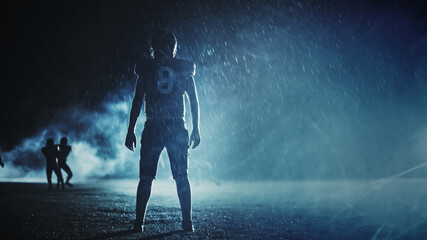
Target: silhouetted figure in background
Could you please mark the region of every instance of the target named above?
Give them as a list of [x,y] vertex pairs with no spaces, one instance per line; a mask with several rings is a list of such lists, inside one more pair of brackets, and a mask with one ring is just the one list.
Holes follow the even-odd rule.
[[[134,71],[138,77],[130,115],[129,127],[125,143],[126,147],[133,151],[136,146],[136,137],[134,131],[137,120],[139,116],[144,97],[145,95],[145,108],[146,120],[141,140],[140,165],[140,179],[137,191],[136,218],[132,232],[142,232],[147,204],[150,197],[152,182],[156,175],[157,167],[160,154],[166,146],[173,176],[176,182],[178,195],[182,212],[182,230],[187,231],[193,231],[191,211],[191,189],[188,177],[188,149],[193,141],[193,149],[200,144],[199,125],[199,109],[196,89],[193,77],[195,72],[195,66],[192,62],[175,58],[177,43],[175,36],[168,32],[158,32],[153,36],[152,47],[154,59],[147,59],[137,63]],[[191,109],[193,128],[189,145],[188,138],[188,132],[185,126],[184,117],[184,96],[186,92],[189,98]]]
[[64,138],[61,138],[59,146],[58,159],[58,163],[60,171],[62,168],[67,174],[67,179],[65,183],[66,184],[71,187],[74,186],[68,181],[72,178],[73,174],[70,168],[66,163],[67,158],[72,149],[70,145],[66,144],[68,143],[68,141],[66,137],[62,137]]
[[44,155],[46,159],[46,171],[48,183],[49,185],[49,189],[52,189],[52,184],[51,180],[52,172],[53,170],[57,176],[58,181],[57,186],[58,190],[60,186],[61,183],[62,189],[64,189],[64,183],[61,172],[58,167],[57,164],[56,159],[58,156],[58,151],[57,146],[54,145],[54,141],[52,138],[48,138],[50,139],[47,139],[46,146],[44,146],[41,150]]
[[4,162],[3,164],[2,160],[0,156],[0,164],[3,169],[4,167]]

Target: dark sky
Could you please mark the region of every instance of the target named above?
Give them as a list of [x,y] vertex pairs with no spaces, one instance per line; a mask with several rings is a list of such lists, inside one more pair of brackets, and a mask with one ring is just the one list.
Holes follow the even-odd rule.
[[203,16],[204,12],[223,11],[230,12],[240,3],[236,2],[224,2],[195,4],[191,1],[130,1],[16,1],[2,2],[1,11],[3,30],[3,54],[1,96],[2,107],[1,112],[2,119],[0,144],[3,150],[10,150],[26,136],[30,136],[56,118],[58,110],[77,105],[86,108],[96,108],[107,93],[124,84],[122,76],[130,73],[136,58],[148,55],[150,35],[160,29],[175,29],[178,33],[180,21],[192,26],[192,32],[183,34],[195,34],[200,26],[198,16]]
[[[150,35],[160,29],[170,30],[177,35],[179,45],[178,56],[194,60],[200,70],[197,76],[201,101],[202,120],[217,119],[224,115],[228,120],[223,127],[229,134],[228,145],[216,153],[220,159],[232,158],[247,159],[262,153],[267,158],[266,163],[279,162],[274,156],[290,156],[286,162],[287,166],[296,167],[300,158],[322,156],[323,145],[285,150],[276,143],[277,135],[290,136],[285,143],[292,143],[291,139],[317,139],[306,132],[316,129],[332,129],[338,139],[345,133],[336,126],[346,120],[327,120],[326,116],[345,114],[352,128],[355,142],[366,140],[366,144],[355,149],[353,143],[336,147],[342,151],[367,152],[369,164],[375,168],[384,163],[369,160],[382,152],[380,148],[391,149],[398,145],[396,137],[407,134],[403,129],[391,136],[388,130],[400,124],[397,120],[383,120],[381,114],[400,114],[398,109],[405,108],[411,114],[423,116],[425,103],[423,96],[421,64],[425,64],[427,17],[425,4],[421,1],[222,1],[12,1],[1,4],[2,39],[0,148],[7,152],[20,144],[23,139],[32,136],[53,123],[68,120],[64,113],[69,108],[83,109],[88,112],[103,111],[101,103],[107,98],[123,99],[129,96],[116,93],[120,89],[132,90],[134,80],[131,67],[139,57],[148,56]],[[233,168],[257,170],[258,165],[245,166],[245,161],[231,164]],[[284,125],[275,132],[268,129],[280,120]],[[385,145],[371,150],[372,143],[379,141]],[[364,112],[347,112],[355,105]],[[72,122],[73,131],[86,129]],[[385,126],[371,127],[379,121],[385,122]],[[357,161],[353,159],[346,167],[351,168]],[[206,142],[215,141],[216,136],[211,139],[205,135]],[[260,141],[265,145],[255,152]],[[310,141],[302,140],[302,144],[311,145]],[[364,136],[363,131],[369,131],[372,135]],[[412,121],[407,119],[399,122],[406,124]],[[411,126],[422,126],[417,121]],[[325,156],[332,154],[329,149]],[[357,126],[364,129],[356,131]]]
[[3,46],[4,65],[2,64],[1,100],[2,104],[1,146],[7,150],[14,146],[25,136],[29,136],[55,118],[57,110],[77,104],[87,108],[95,108],[104,95],[121,84],[113,75],[126,74],[131,66],[137,51],[136,47],[145,45],[144,36],[147,32],[147,22],[149,9],[144,6],[133,7],[137,1],[124,4],[96,1],[87,2],[79,1],[61,1],[18,2],[12,1],[1,7],[2,12],[3,38],[7,42]]
[[[137,57],[148,53],[148,37],[159,28],[179,29],[179,23],[184,23],[191,31],[182,34],[193,35],[205,28],[201,23],[206,21],[205,15],[216,16],[220,18],[234,12],[256,12],[259,5],[297,5],[297,0],[284,3],[277,1],[202,1],[131,1],[2,1],[1,6],[2,38],[1,99],[1,130],[0,146],[5,150],[9,150],[25,137],[29,136],[55,118],[56,111],[76,104],[88,108],[96,108],[100,100],[104,98],[105,94],[123,84],[117,76],[130,73],[129,69]],[[401,9],[401,13],[414,20],[424,22],[425,27],[426,12],[422,1],[394,1],[390,3],[380,1],[330,2],[326,1],[318,3],[322,10],[332,14],[356,14],[366,12],[373,15],[382,13],[394,5]],[[202,35],[196,38],[203,40]],[[254,21],[258,20],[255,13]]]

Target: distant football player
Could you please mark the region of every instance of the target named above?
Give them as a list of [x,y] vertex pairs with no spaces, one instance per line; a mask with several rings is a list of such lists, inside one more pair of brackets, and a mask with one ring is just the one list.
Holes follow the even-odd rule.
[[56,160],[58,156],[58,151],[57,146],[54,145],[54,141],[52,138],[48,138],[50,139],[47,139],[46,146],[44,146],[41,150],[45,157],[46,161],[46,171],[49,188],[50,189],[52,189],[52,184],[51,180],[52,172],[53,170],[57,176],[58,181],[57,186],[58,190],[60,186],[61,183],[62,189],[64,189],[64,183],[61,172],[60,171],[57,164]]
[[74,186],[69,182],[73,174],[70,168],[66,163],[67,158],[72,149],[70,145],[68,145],[68,141],[66,137],[62,137],[60,141],[58,155],[58,165],[60,170],[63,169],[67,174],[67,179],[65,183],[67,185],[71,187]]
[[[177,190],[182,212],[182,231],[194,231],[192,222],[191,203],[191,189],[188,177],[188,153],[190,145],[194,148],[200,144],[199,125],[199,106],[195,83],[193,77],[195,73],[195,65],[189,61],[175,58],[177,47],[176,37],[171,33],[162,31],[155,34],[152,39],[152,52],[153,58],[142,60],[136,63],[135,72],[137,79],[135,93],[131,109],[128,131],[125,143],[126,147],[133,151],[136,146],[135,126],[145,97],[144,105],[146,120],[141,139],[140,162],[140,179],[137,190],[136,217],[132,232],[142,232],[147,204],[150,197],[152,182],[156,175],[159,157],[163,149],[166,148],[169,158],[173,177],[176,182]],[[184,105],[185,93],[188,96],[191,108],[192,122],[192,133],[189,141],[184,119],[185,110]]]
[[0,156],[0,164],[2,168],[4,168],[4,164]]

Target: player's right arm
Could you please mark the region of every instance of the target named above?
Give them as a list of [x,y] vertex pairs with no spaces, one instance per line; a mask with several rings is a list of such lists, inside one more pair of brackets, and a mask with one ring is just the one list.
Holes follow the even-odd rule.
[[127,135],[125,142],[125,146],[131,150],[132,152],[136,147],[136,141],[135,128],[138,117],[139,117],[145,93],[145,88],[143,83],[140,77],[139,76],[137,71],[134,72],[137,76],[135,92],[132,104],[130,115],[128,130]]
[[196,87],[194,79],[195,70],[195,66],[194,63],[191,69],[193,70],[191,71],[190,72],[190,76],[187,76],[188,81],[188,85],[186,91],[189,99],[191,110],[192,119],[193,127],[192,133],[190,137],[190,141],[189,145],[193,144],[192,148],[196,148],[200,143],[201,139],[200,140],[199,121],[200,121],[199,114],[199,104]]

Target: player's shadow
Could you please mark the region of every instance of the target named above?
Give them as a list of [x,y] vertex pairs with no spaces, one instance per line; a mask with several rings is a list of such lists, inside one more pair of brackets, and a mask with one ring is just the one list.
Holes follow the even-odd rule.
[[[122,230],[117,232],[107,233],[102,235],[89,238],[86,240],[97,240],[114,238],[127,236],[128,235],[132,235],[137,234],[139,233],[135,233],[129,230]],[[185,233],[181,230],[175,230],[170,232],[158,234],[150,236],[144,236],[140,238],[140,240],[144,240],[159,239],[163,238],[176,234],[181,233]]]
[[181,233],[185,233],[181,230],[175,230],[170,232],[158,234],[150,236],[145,236],[139,239],[140,240],[145,240],[160,239],[176,234]]
[[86,240],[97,240],[113,238],[126,236],[127,235],[136,234],[129,230],[122,230],[117,232],[107,233],[102,235],[89,238]]

